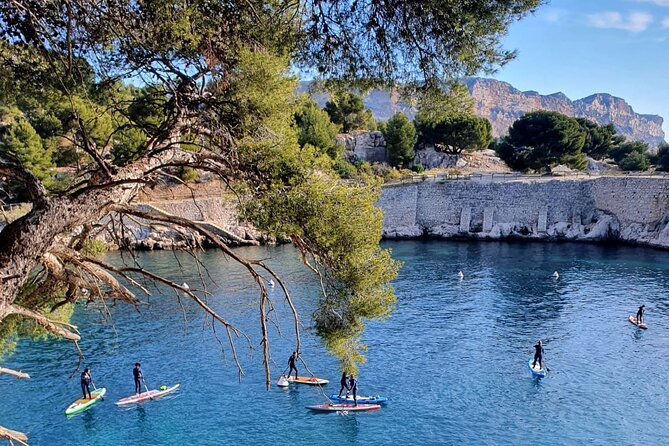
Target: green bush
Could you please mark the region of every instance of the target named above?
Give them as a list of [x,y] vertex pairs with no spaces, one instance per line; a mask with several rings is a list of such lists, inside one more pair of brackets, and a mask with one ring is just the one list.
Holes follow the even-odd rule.
[[669,171],[669,144],[663,142],[659,147],[653,161],[656,164],[657,170],[664,171]]
[[625,156],[619,163],[620,168],[626,171],[646,171],[650,166],[650,160],[648,154],[636,151],[634,151]]
[[424,166],[420,164],[414,164],[411,169],[414,172],[419,173],[419,174],[424,172],[425,170]]
[[199,175],[197,170],[190,167],[180,167],[178,177],[185,182],[193,182],[199,179]]

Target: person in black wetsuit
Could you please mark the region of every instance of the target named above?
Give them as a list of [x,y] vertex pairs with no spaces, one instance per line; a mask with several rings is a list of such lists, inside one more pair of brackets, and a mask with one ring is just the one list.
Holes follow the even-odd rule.
[[298,375],[298,371],[296,365],[296,361],[299,355],[297,352],[293,352],[288,361],[288,365],[290,369],[288,373],[289,377],[293,369],[294,371],[295,369],[295,378],[297,379]]
[[645,311],[645,304],[642,304],[639,308],[636,315],[637,325],[639,325],[643,323],[643,315]]
[[341,395],[344,389],[348,390],[347,391],[347,396],[350,389],[348,385],[346,372],[343,372],[342,375],[340,382],[341,385],[338,397],[341,397]]
[[136,394],[140,394],[141,392],[141,383],[143,379],[143,376],[140,368],[142,364],[136,362],[133,371],[134,380],[135,386],[135,390]]
[[89,368],[85,368],[81,375],[81,387],[84,399],[89,398],[87,399],[92,399],[91,395],[90,386],[92,383],[92,379]]
[[353,375],[351,375],[348,382],[349,386],[348,386],[353,395],[354,401],[354,406],[357,406],[357,381]]
[[542,357],[544,352],[541,340],[539,340],[534,346],[535,350],[533,363],[532,364],[533,369],[538,361],[539,364],[539,368],[542,369]]

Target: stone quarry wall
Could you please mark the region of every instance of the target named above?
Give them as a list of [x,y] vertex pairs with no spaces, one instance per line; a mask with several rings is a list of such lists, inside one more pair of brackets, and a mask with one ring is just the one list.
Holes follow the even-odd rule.
[[521,180],[495,183],[466,180],[426,181],[419,183],[385,186],[378,204],[384,211],[384,237],[389,238],[408,238],[419,237],[497,239],[512,238],[558,240],[617,240],[669,248],[669,179],[657,178],[634,178],[600,177],[592,179]]

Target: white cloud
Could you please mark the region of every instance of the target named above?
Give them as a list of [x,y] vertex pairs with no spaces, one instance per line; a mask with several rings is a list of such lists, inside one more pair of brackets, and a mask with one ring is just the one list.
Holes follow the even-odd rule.
[[665,17],[661,22],[662,27],[665,28],[669,28],[669,17]]
[[636,0],[639,2],[648,3],[652,3],[658,6],[665,7],[669,7],[669,0]]
[[[644,12],[632,12],[625,16],[618,12],[609,11],[593,14],[588,16],[588,20],[591,26],[598,28],[620,29],[635,33],[645,31],[653,20],[653,16],[651,14]],[[656,0],[659,1],[666,1],[664,0]]]
[[565,9],[552,8],[548,8],[543,10],[540,17],[544,20],[548,22],[555,23],[559,21],[569,13]]

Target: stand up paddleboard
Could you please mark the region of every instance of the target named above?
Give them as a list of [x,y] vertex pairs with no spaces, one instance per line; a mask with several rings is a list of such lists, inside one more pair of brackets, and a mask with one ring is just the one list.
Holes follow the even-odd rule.
[[534,376],[540,378],[544,378],[546,375],[546,370],[542,368],[539,367],[538,362],[533,368],[532,364],[533,362],[533,358],[531,358],[528,362],[528,367]]
[[[388,399],[387,397],[380,396],[357,396],[357,404],[383,404],[387,403]],[[337,395],[330,395],[329,399],[337,403],[354,403],[354,399],[352,395],[342,397]]]
[[645,323],[637,324],[637,319],[635,316],[631,315],[628,318],[629,322],[642,329],[647,329],[648,327]]
[[335,412],[370,411],[377,410],[381,409],[381,406],[377,404],[360,404],[356,406],[353,404],[323,404],[321,405],[307,406],[307,409],[317,412]]
[[313,377],[307,377],[299,376],[296,378],[293,376],[286,377],[285,375],[282,375],[277,382],[278,387],[287,387],[289,383],[294,383],[312,385],[325,385],[329,383],[329,380]]
[[149,391],[143,392],[139,394],[130,396],[122,399],[114,403],[119,406],[142,402],[148,400],[156,399],[166,395],[175,392],[181,385],[177,384],[173,386],[162,390],[153,389]]
[[106,388],[100,388],[94,390],[91,394],[91,398],[82,398],[75,401],[65,410],[65,415],[72,415],[86,410],[103,398],[106,392]]

